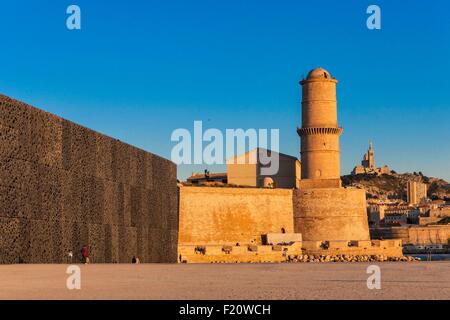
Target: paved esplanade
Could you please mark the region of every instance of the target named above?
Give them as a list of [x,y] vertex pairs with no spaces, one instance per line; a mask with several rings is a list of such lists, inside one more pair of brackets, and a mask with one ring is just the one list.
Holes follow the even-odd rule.
[[147,264],[136,265],[124,264],[97,264],[81,266],[81,290],[67,290],[66,285],[66,265],[0,265],[0,299],[450,299],[450,262],[434,262],[388,263],[378,263],[381,269],[381,290],[369,290],[366,283],[369,276],[366,272],[369,263],[316,263],[250,264]]

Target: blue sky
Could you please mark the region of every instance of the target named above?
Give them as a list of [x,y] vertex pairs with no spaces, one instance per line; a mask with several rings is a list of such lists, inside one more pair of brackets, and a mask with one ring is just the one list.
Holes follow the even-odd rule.
[[[377,165],[387,164],[398,172],[421,171],[427,175],[450,179],[450,2],[443,0],[431,1],[275,1],[158,1],[54,0],[27,1],[1,1],[0,20],[1,45],[0,56],[0,92],[149,151],[169,158],[174,143],[170,141],[171,132],[177,128],[193,129],[193,120],[202,120],[205,128],[280,128],[280,151],[299,156],[299,139],[295,129],[301,122],[301,94],[298,82],[312,67],[323,66],[338,79],[338,104],[339,122],[344,128],[341,143],[342,174],[348,173],[361,159],[370,139],[374,144]],[[80,5],[82,16],[82,31],[69,31],[66,27],[66,8],[71,4]],[[366,29],[366,8],[371,4],[380,5],[382,13],[382,30]],[[193,171],[201,171],[205,166],[179,166],[179,178],[184,178]],[[210,171],[224,171],[224,166],[213,166]]]

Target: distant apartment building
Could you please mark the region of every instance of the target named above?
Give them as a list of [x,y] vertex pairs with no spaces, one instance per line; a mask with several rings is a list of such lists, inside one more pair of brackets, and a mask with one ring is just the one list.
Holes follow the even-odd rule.
[[374,227],[378,227],[384,220],[385,214],[385,210],[386,206],[382,205],[378,205],[377,204],[373,205],[369,205],[367,209],[369,226]]
[[450,217],[450,206],[443,206],[441,207],[435,208],[431,208],[429,212],[429,216],[432,217],[441,218]]
[[450,206],[442,206],[438,207],[430,206],[430,207],[426,212],[421,215],[420,220],[420,224],[422,225],[433,224],[438,222],[446,218],[450,217]]
[[402,205],[378,204],[373,204],[368,206],[368,219],[370,227],[379,227],[380,225],[391,224],[418,224],[419,222],[420,212],[418,208],[407,206]]
[[386,165],[382,167],[376,167],[375,162],[374,151],[372,143],[370,141],[368,151],[364,154],[363,159],[361,162],[361,165],[356,166],[353,170],[352,173],[353,175],[360,174],[364,174],[366,173],[371,174],[375,174],[379,175],[384,174],[390,174],[391,172],[390,168]]
[[405,214],[395,213],[391,213],[389,214],[385,214],[384,219],[385,224],[391,224],[400,225],[407,224],[407,217]]
[[416,205],[427,200],[427,185],[423,183],[416,181],[411,180],[407,182],[407,202],[411,205]]
[[413,224],[418,224],[419,222],[420,212],[417,208],[413,207],[404,206],[400,206],[398,207],[394,207],[386,209],[385,210],[385,223],[387,223],[386,220],[386,216],[393,215],[403,215],[406,222],[404,223]]

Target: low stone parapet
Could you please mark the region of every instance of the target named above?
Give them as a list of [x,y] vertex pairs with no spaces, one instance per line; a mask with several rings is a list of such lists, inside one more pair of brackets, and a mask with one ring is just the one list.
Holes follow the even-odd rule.
[[[249,262],[283,262],[296,260],[302,262],[328,262],[351,261],[356,262],[379,261],[406,261],[402,252],[402,244],[401,240],[348,240],[344,241],[313,241],[295,242],[289,245],[247,245],[241,246],[219,245],[184,245],[178,247],[179,262],[194,263],[217,263],[224,262],[228,263]],[[312,257],[308,258],[304,258],[305,255]]]
[[269,233],[262,237],[265,238],[265,243],[262,244],[273,245],[277,245],[290,244],[296,242],[301,242],[302,240],[302,235],[299,233]]
[[247,246],[233,246],[232,249],[231,254],[234,255],[241,255],[249,253],[247,252],[249,251]]
[[217,245],[187,245],[179,246],[178,249],[179,262],[192,263],[196,263],[225,262],[229,263],[246,262],[282,262],[286,261],[288,255],[302,255],[302,246],[300,242],[287,245],[253,245],[239,246]]
[[361,248],[370,248],[372,246],[372,242],[369,240],[364,240],[362,241],[356,241],[356,246],[360,247]]
[[397,239],[393,240],[364,240],[360,241],[356,240],[338,241],[303,241],[303,249],[306,254],[319,255],[351,255],[355,256],[362,255],[383,255],[391,257],[403,257],[402,246],[402,241]]
[[351,242],[347,241],[328,241],[328,249],[345,249],[351,246]]
[[323,243],[322,241],[302,241],[303,249],[308,250],[316,250],[321,249],[321,247]]

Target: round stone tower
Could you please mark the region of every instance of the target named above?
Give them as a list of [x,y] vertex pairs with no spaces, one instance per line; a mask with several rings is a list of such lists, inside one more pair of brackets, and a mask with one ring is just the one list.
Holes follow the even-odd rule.
[[338,81],[331,76],[329,72],[322,68],[316,68],[309,72],[307,78],[301,81],[302,89],[302,127],[296,130],[301,138],[301,158],[302,162],[301,173],[302,180],[325,180],[330,179],[335,181],[329,185],[323,181],[310,181],[309,184],[336,186],[340,186],[340,162],[339,137],[343,130],[338,126],[337,115],[336,90],[336,85]]
[[340,177],[340,158],[339,137],[342,132],[337,120],[336,86],[337,82],[324,68],[317,68],[308,73],[307,79],[301,80],[302,90],[302,128],[296,129],[301,139],[301,177],[299,189],[295,190],[293,195],[294,215],[294,229],[296,233],[301,233],[304,241],[333,241],[370,240],[367,220],[365,190],[361,189],[342,188]]

